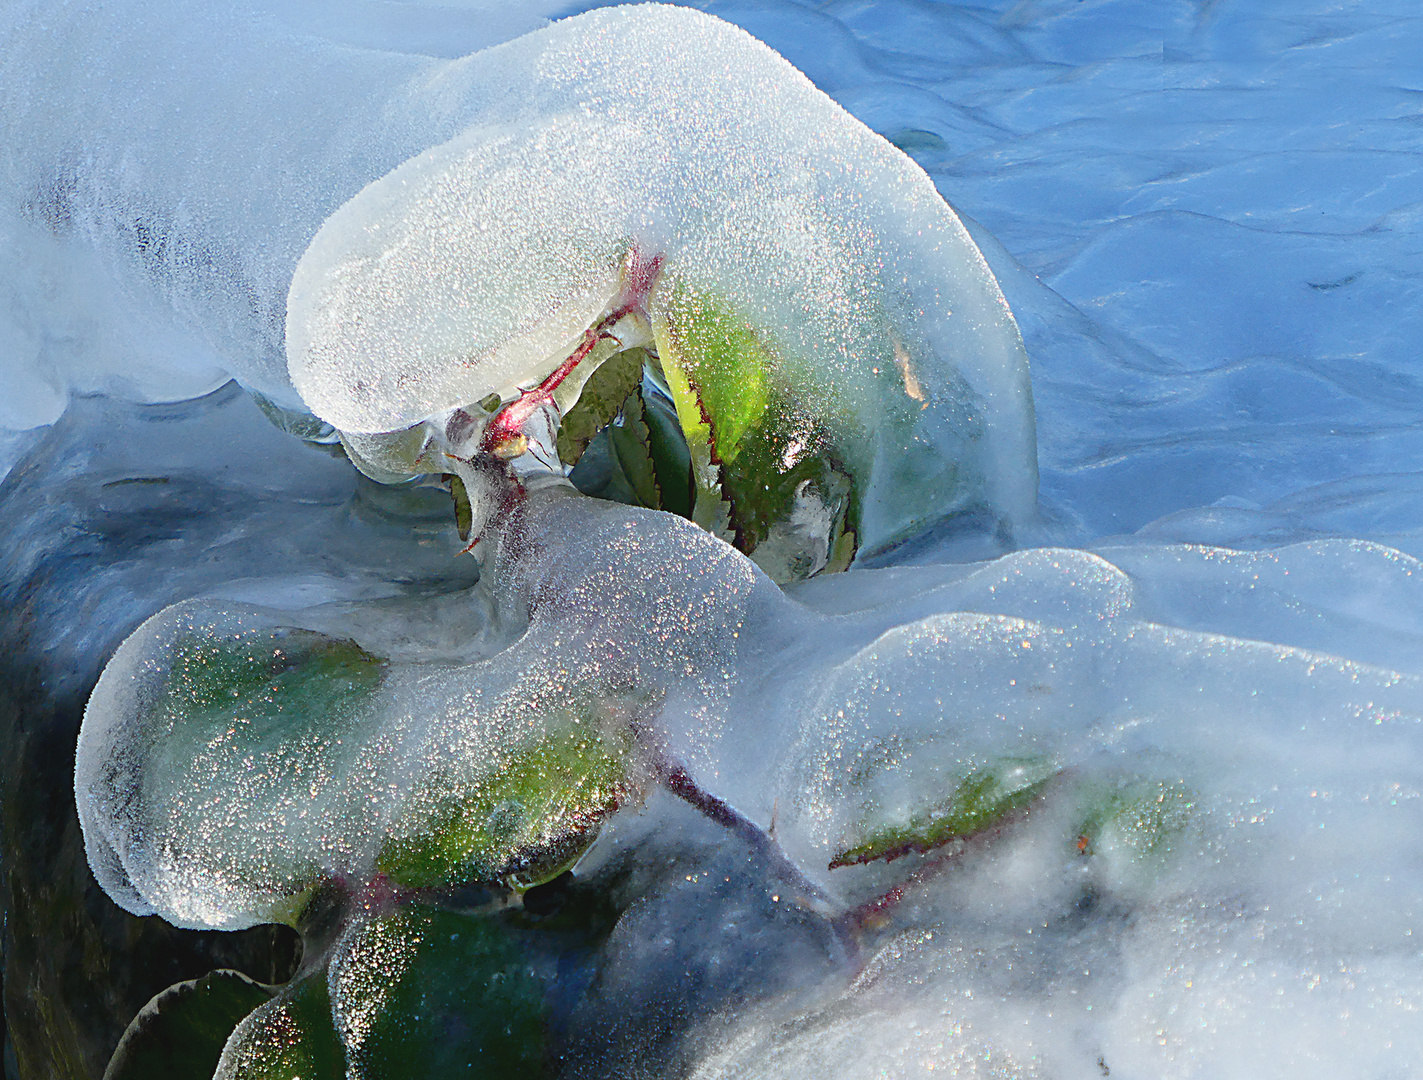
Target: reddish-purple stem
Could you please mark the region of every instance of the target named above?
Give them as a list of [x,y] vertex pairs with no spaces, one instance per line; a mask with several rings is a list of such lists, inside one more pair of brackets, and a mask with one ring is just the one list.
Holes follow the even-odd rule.
[[535,388],[521,392],[519,398],[499,412],[490,422],[481,441],[481,450],[491,451],[519,437],[526,423],[539,409],[552,402],[554,391],[582,360],[586,358],[601,341],[612,336],[610,328],[627,315],[641,309],[663,263],[662,253],[645,260],[635,247],[629,254],[624,272],[625,282],[617,307],[595,325],[586,330],[579,345],[558,367]]

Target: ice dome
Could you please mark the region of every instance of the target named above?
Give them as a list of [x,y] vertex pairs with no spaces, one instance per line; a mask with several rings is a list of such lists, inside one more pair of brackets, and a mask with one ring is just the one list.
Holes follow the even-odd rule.
[[[941,444],[962,474],[979,474],[986,502],[1020,525],[1032,516],[1035,450],[1026,357],[1001,292],[971,239],[919,167],[848,114],[772,51],[728,23],[681,8],[647,5],[594,11],[470,58],[444,78],[467,81],[491,102],[465,133],[418,156],[369,186],[327,219],[297,266],[288,303],[287,344],[292,382],[315,413],[344,432],[390,432],[546,377],[599,318],[629,304],[629,260],[656,265],[654,280],[632,302],[663,361],[694,382],[768,380],[799,414],[885,432],[896,410],[913,416],[916,443]],[[700,326],[728,320],[763,347],[765,374],[744,365],[719,373],[717,357],[697,354]],[[894,526],[871,527],[871,546]]]

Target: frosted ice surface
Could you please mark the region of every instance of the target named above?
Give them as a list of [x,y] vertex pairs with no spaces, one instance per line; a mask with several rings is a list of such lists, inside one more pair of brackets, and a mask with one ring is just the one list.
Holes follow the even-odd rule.
[[[7,145],[1,213],[0,365],[9,390],[0,422],[17,427],[51,422],[71,392],[104,392],[134,400],[179,400],[211,390],[231,376],[289,407],[302,407],[288,383],[282,338],[286,294],[297,259],[325,217],[373,178],[467,126],[480,96],[447,60],[424,54],[455,44],[446,30],[458,23],[465,52],[537,27],[551,8],[533,3],[492,16],[481,6],[371,4],[338,6],[314,2],[277,6],[268,12],[145,1],[117,8],[81,3],[8,5],[0,38],[0,127]],[[389,40],[398,25],[407,41]],[[380,49],[352,47],[384,40]]]
[[[206,392],[233,375],[273,398],[300,406],[286,384],[280,325],[292,266],[322,217],[368,179],[423,146],[402,142],[402,125],[386,115],[392,92],[433,62],[413,57],[326,47],[240,13],[155,2],[124,6],[14,4],[8,10],[0,51],[0,93],[7,104],[0,119],[7,146],[0,226],[14,237],[6,249],[6,318],[29,330],[34,358],[12,354],[0,358],[20,378],[32,363],[57,394],[100,391],[140,400],[175,400]],[[32,391],[33,423],[52,420]],[[396,142],[390,149],[379,146],[382,130]]]
[[445,3],[423,3],[404,0],[306,0],[302,3],[258,2],[254,8],[310,37],[370,50],[412,53],[452,59],[540,28],[565,11],[567,4],[558,0],[526,0],[514,6],[493,0],[457,0]]
[[[738,553],[684,520],[584,498],[552,480],[532,491],[525,520],[492,556],[494,614],[486,632],[451,636],[439,627],[476,595],[275,611],[202,602],[171,608],[133,635],[107,670],[86,714],[76,782],[93,868],[118,903],[190,925],[237,926],[284,916],[323,880],[367,881],[390,846],[441,833],[425,781],[472,804],[528,741],[591,723],[636,767],[650,731],[715,792],[764,824],[775,818],[778,844],[840,905],[854,907],[910,872],[898,861],[827,870],[834,853],[877,829],[909,822],[989,769],[1040,768],[1048,779],[1028,820],[994,835],[908,895],[910,930],[880,947],[860,977],[796,1019],[769,1006],[739,1018],[702,1064],[703,1075],[764,1075],[789,1061],[811,1067],[864,1042],[837,1067],[844,1076],[894,1060],[995,1063],[993,1075],[1063,1075],[1103,1057],[1113,1069],[1254,1060],[1248,1040],[1278,1030],[1290,1062],[1338,1050],[1310,1032],[1326,1018],[1346,1043],[1417,1040],[1411,1019],[1423,989],[1414,942],[1420,911],[1423,685],[1419,678],[1318,651],[1210,633],[1239,624],[1240,580],[1262,581],[1256,612],[1279,629],[1367,650],[1390,628],[1411,625],[1410,561],[1377,546],[1358,545],[1345,560],[1364,587],[1338,593],[1328,544],[1254,556],[1141,545],[1101,552],[1034,551],[975,567],[852,572],[797,589],[813,607],[788,598]],[[915,604],[883,604],[919,576]],[[1148,620],[1175,612],[1197,627],[1186,631]],[[1218,559],[1227,574],[1189,576]],[[241,665],[260,662],[257,679],[244,681]]]
[[[702,533],[675,532],[717,571],[680,592],[678,559],[618,533],[642,517],[547,518],[571,556],[500,599],[457,592],[418,605],[257,608],[285,584],[238,583],[234,597],[163,615],[120,656],[87,722],[79,792],[95,872],[123,906],[221,926],[273,916],[318,873],[367,871],[380,842],[344,821],[324,831],[283,813],[311,809],[310,780],[330,807],[359,789],[319,730],[280,750],[216,713],[187,732],[123,694],[125,674],[162,675],[179,617],[248,624],[255,636],[293,625],[388,659],[382,683],[345,721],[403,736],[372,747],[388,770],[369,824],[411,821],[413,762],[444,762],[423,717],[455,716],[456,747],[475,752],[458,686],[519,732],[559,717],[557,690],[572,674],[621,693],[630,673],[660,689],[663,733],[697,776],[762,824],[842,903],[870,895],[905,862],[825,870],[826,858],[882,809],[905,819],[1003,757],[1069,767],[1025,827],[993,838],[908,902],[912,926],[810,1013],[769,1006],[731,1020],[699,1064],[702,1076],[940,1074],[1094,1076],[1412,1075],[1422,1057],[1420,961],[1418,542],[1416,79],[1420,16],[1400,0],[1361,11],[1272,0],[1246,6],[1038,0],[946,12],[929,3],[892,9],[949,23],[964,63],[939,63],[912,24],[848,2],[822,38],[839,100],[910,149],[957,205],[1007,244],[969,223],[1021,321],[1034,359],[1051,542],[1095,546],[1020,552],[989,564],[857,571],[797,588],[791,605]],[[6,89],[8,203],[76,208],[68,234],[32,214],[9,221],[5,355],[17,358],[15,409],[56,410],[72,387],[119,389],[102,351],[123,370],[200,388],[229,365],[221,343],[280,377],[281,309],[290,272],[316,226],[372,177],[458,135],[488,102],[461,82],[474,63],[333,54],[314,41],[274,48],[270,70],[249,26],[140,18],[86,37],[59,7],[49,37],[17,7],[0,80]],[[1080,853],[1074,835],[1099,788],[1193,805],[1158,851],[1120,820]],[[814,55],[821,8],[725,3],[712,10],[750,19],[773,46]],[[248,252],[287,266],[228,307],[189,283]],[[78,126],[101,152],[72,200],[34,198]],[[202,258],[159,256],[131,222],[186,204]],[[219,165],[187,188],[143,147],[168,96],[171,144]],[[242,811],[248,763],[291,767],[262,781],[276,806],[251,808],[264,830],[249,849],[224,813]],[[327,58],[332,109],[293,109],[292,57]],[[22,93],[45,82],[76,42],[98,61],[90,88]],[[151,777],[134,768],[138,717],[163,736],[175,768]],[[688,634],[692,610],[743,625],[734,654]],[[411,87],[388,126],[365,113],[369,87]],[[176,305],[192,339],[231,318],[241,331],[199,346],[162,336]],[[323,142],[350,116],[349,160],[272,132],[293,128]],[[196,58],[186,73],[154,75],[140,40]],[[245,89],[184,96],[172,88],[215,73]],[[531,646],[566,650],[555,664],[508,649],[527,622]],[[302,228],[268,228],[268,205],[292,206]],[[476,792],[483,766],[459,756],[458,787]],[[340,74],[345,62],[386,72],[357,88]],[[593,600],[621,623],[584,618],[570,598]],[[654,585],[674,600],[649,612],[636,597]],[[417,132],[404,148],[365,137],[394,129]],[[152,821],[187,844],[161,849]],[[71,106],[107,86],[99,110]],[[436,137],[410,118],[437,115]]]
[[[915,164],[848,115],[773,52],[732,26],[683,9],[651,6],[591,12],[464,60],[443,78],[463,79],[489,102],[467,131],[378,179],[327,219],[296,269],[287,309],[287,348],[293,383],[314,412],[344,432],[392,432],[551,374],[599,319],[633,302],[668,366],[684,366],[693,382],[712,373],[673,355],[704,335],[749,331],[770,353],[768,380],[796,412],[780,421],[790,430],[810,419],[868,432],[874,468],[864,496],[866,545],[889,540],[902,525],[904,459],[928,447],[952,462],[958,481],[1014,524],[1031,518],[1035,479],[1031,398],[1020,337],[992,275],[962,225]],[[635,292],[638,265],[658,267],[646,300]],[[906,447],[888,437],[895,424],[913,425]]]
[[[663,263],[641,321],[670,342],[720,318],[750,329],[773,354],[773,383],[806,417],[881,433],[862,452],[874,474],[863,499],[866,544],[891,540],[905,525],[887,501],[907,454],[878,420],[898,410],[909,441],[968,505],[984,503],[1019,525],[1033,515],[1035,450],[1026,356],[999,289],[960,223],[919,168],[844,112],[784,60],[733,26],[689,10],[655,5],[592,12],[454,61],[391,48],[359,51],[316,4],[255,19],[236,12],[178,13],[157,0],[120,12],[74,3],[42,19],[21,5],[3,45],[4,132],[10,146],[0,226],[11,238],[0,348],[17,390],[0,421],[15,426],[52,420],[70,393],[99,391],[148,401],[188,397],[213,389],[227,373],[286,408],[308,407],[347,432],[393,431],[548,372],[620,295],[629,254]],[[57,79],[58,52],[78,48],[90,59],[77,77]],[[381,20],[364,8],[349,13],[350,26],[371,28]],[[156,79],[147,56],[174,56]]]

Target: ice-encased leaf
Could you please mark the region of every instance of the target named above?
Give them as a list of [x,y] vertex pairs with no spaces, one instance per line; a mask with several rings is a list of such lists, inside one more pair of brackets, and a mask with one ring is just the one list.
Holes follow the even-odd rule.
[[533,1079],[544,1075],[545,987],[526,944],[499,921],[409,905],[399,913],[355,931],[338,949],[332,967],[334,1010],[355,1076],[372,1080],[424,1080],[429,1077],[458,1076]]
[[905,822],[889,822],[863,827],[861,837],[831,857],[829,869],[879,860],[893,860],[912,853],[926,853],[957,839],[969,838],[1005,823],[1025,810],[1060,772],[1050,759],[1030,758],[995,761],[960,778],[947,801],[918,812]]
[[295,922],[307,891],[333,861],[332,852],[360,848],[360,819],[336,811],[373,731],[371,704],[387,677],[387,664],[350,641],[290,626],[252,612],[191,604],[168,609],[147,622],[122,645],[91,697],[78,751],[75,787],[91,865],[110,895],[135,914],[156,911],[178,925],[232,928],[262,921]]
[[[789,384],[772,348],[713,297],[681,298],[656,311],[655,325],[665,373],[692,456],[695,497],[691,518],[744,551],[775,580],[784,582],[847,566],[857,550],[861,528],[860,495],[872,472],[868,433],[851,419],[861,412],[852,401],[830,403],[817,414],[799,405],[816,391]],[[940,491],[914,484],[914,497],[936,513],[960,501],[951,484]],[[880,416],[885,435],[892,418]],[[947,473],[956,477],[956,467],[950,462]]]
[[273,997],[274,991],[233,970],[221,970],[175,985],[156,995],[130,1023],[105,1070],[104,1080],[150,1080],[159,1076],[171,1080],[210,1080],[222,1054],[223,1048],[237,1024]]
[[461,540],[468,541],[472,530],[472,509],[469,496],[462,479],[458,475],[450,474],[448,481],[455,512],[456,528]]
[[520,888],[534,886],[555,877],[575,861],[595,837],[597,824],[627,800],[632,790],[626,765],[627,747],[617,747],[599,733],[590,715],[587,723],[571,731],[564,730],[508,753],[492,764],[498,782],[468,790],[441,773],[422,779],[415,796],[417,808],[409,813],[400,831],[382,844],[375,867],[402,886],[416,888],[475,880],[512,879]]
[[239,1024],[226,1046],[215,1080],[311,1080],[428,1080],[436,1077],[531,1078],[545,1075],[544,1050],[545,983],[525,943],[501,921],[409,905],[402,910],[352,925],[334,945],[329,962]]
[[646,354],[643,349],[630,349],[618,352],[598,367],[584,384],[575,405],[565,415],[559,431],[557,447],[561,460],[570,466],[576,464],[590,441],[619,415],[630,396],[636,392],[642,381]]
[[565,672],[552,678],[525,659],[498,665],[382,658],[347,639],[283,623],[291,616],[261,608],[190,601],[161,612],[132,635],[107,667],[87,709],[76,769],[76,792],[90,862],[101,884],[122,907],[139,914],[155,912],[178,925],[232,929],[272,920],[300,926],[315,890],[332,881],[349,893],[382,875],[405,889],[497,879],[523,889],[556,875],[587,847],[605,816],[640,791],[627,769],[626,733],[605,722],[606,689]]
[[[315,412],[345,432],[395,432],[498,392],[505,400],[552,372],[600,321],[628,311],[615,330],[624,344],[656,344],[692,452],[732,467],[723,477],[702,461],[697,486],[711,524],[717,493],[728,502],[726,526],[750,552],[779,529],[820,550],[807,558],[816,568],[843,556],[839,536],[872,551],[957,510],[987,511],[1012,526],[1034,513],[1036,474],[1031,396],[1021,338],[995,281],[961,224],[917,165],[847,114],[776,54],[735,27],[687,9],[647,5],[590,12],[468,59],[466,75],[498,89],[481,122],[378,179],[327,219],[297,267],[288,302],[287,341],[291,379]],[[769,545],[761,554],[777,577],[799,576],[804,558]]]
[[693,515],[694,501],[692,463],[684,432],[680,426],[675,408],[649,374],[625,401],[620,415],[607,430],[609,445],[618,466],[638,504],[651,509],[662,509],[690,519]]
[[232,1032],[223,1049],[212,1080],[347,1080],[346,1056],[342,1041],[334,1028],[327,969],[323,966],[287,987],[281,995],[249,1014]]
[[1083,780],[1072,793],[1077,805],[1076,823],[1077,845],[1082,854],[1101,854],[1125,862],[1161,857],[1190,824],[1195,808],[1195,794],[1183,780],[1165,781],[1142,776],[1118,776]]

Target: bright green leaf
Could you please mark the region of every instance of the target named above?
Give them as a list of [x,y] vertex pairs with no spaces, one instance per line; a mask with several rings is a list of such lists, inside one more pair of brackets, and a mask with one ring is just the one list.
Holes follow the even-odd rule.
[[553,878],[578,859],[596,835],[597,826],[630,796],[625,749],[612,745],[591,724],[540,737],[532,744],[512,749],[470,790],[441,777],[429,778],[416,798],[414,819],[385,842],[377,858],[377,868],[402,886],[415,888],[478,881],[507,880],[522,889]]

